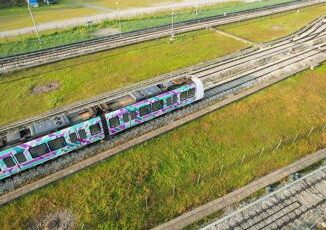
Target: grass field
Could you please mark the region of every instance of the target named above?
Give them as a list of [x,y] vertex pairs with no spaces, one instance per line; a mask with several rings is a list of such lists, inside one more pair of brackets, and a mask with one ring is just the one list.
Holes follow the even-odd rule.
[[[94,25],[91,27],[79,27],[63,31],[61,30],[54,33],[47,32],[41,37],[42,43],[40,44],[37,38],[32,34],[22,35],[18,37],[0,38],[0,57],[6,56],[29,51],[80,41],[94,37],[94,31],[107,27],[117,29],[119,29],[118,23],[115,19],[111,21],[106,21],[99,25]],[[291,0],[266,0],[247,3],[236,1],[220,3],[214,6],[208,7],[201,7],[197,16],[195,13],[195,8],[178,10],[173,21],[178,22],[192,19],[224,14],[224,12],[233,12],[286,2],[293,1]],[[121,31],[127,32],[171,23],[170,11],[146,15],[142,15],[138,17],[126,19],[122,19],[121,24]],[[30,26],[32,26],[31,21],[27,12],[26,9],[18,9],[14,8],[14,9],[0,11],[0,30],[13,26],[22,26],[27,23]],[[55,19],[69,17],[71,16],[65,12],[65,4],[61,5],[60,4],[52,7],[61,7],[62,10],[43,7],[35,10],[34,14],[46,15],[47,19],[45,20],[50,20],[51,16],[51,13],[47,14],[47,11],[51,10],[57,14],[65,14],[59,17],[55,16]],[[70,8],[67,9],[77,11],[81,8],[78,2],[75,2],[75,6],[72,6],[67,3]],[[20,22],[15,20],[23,20]],[[83,7],[81,10],[85,10]]]
[[[181,2],[182,0],[140,0],[134,1],[136,0],[121,0],[123,1],[119,1],[119,7],[124,8],[137,7],[150,6],[165,3],[177,2]],[[114,9],[116,8],[116,0],[101,0],[89,1],[81,0],[81,2],[86,3],[84,2],[89,3],[100,6],[109,8]]]
[[[225,37],[213,31],[206,30],[177,36],[175,41],[171,42],[166,38],[158,40],[101,53],[77,58],[37,68],[22,71],[0,79],[0,109],[7,112],[0,114],[0,123],[2,124],[42,112],[79,100],[83,99],[143,80],[168,72],[227,54],[245,47],[247,45],[233,39]],[[58,90],[40,95],[36,95],[31,92],[32,88],[38,85],[46,84],[52,82],[57,82],[61,85]],[[34,103],[37,99],[38,103]]]
[[[36,22],[38,23],[50,22],[56,20],[61,20],[90,15],[98,13],[98,11],[91,8],[87,8],[79,6],[62,6],[58,5],[56,6],[52,6],[48,7],[46,6],[38,8],[34,8],[32,11]],[[4,9],[0,9],[0,31],[4,31],[33,26],[27,7],[16,7],[14,8]]]
[[[230,38],[227,38],[212,31],[201,31],[177,36],[177,40],[171,43],[166,38],[156,41],[140,44],[98,54],[86,56],[16,73],[0,80],[0,95],[4,99],[0,101],[0,109],[8,112],[0,114],[0,124],[4,124],[10,122],[43,112],[47,111],[50,109],[93,96],[114,89],[183,67],[224,55],[234,51],[245,47],[247,45]],[[282,23],[284,27],[283,33],[290,34],[293,30],[292,25],[294,20],[298,19],[298,13],[289,13],[287,20],[284,15],[266,17],[254,22],[259,24],[257,25],[250,22],[251,26],[241,23],[234,27],[239,31],[241,27],[248,34],[261,34],[260,30],[265,30],[258,26],[266,23],[272,28]],[[40,95],[35,95],[31,93],[31,89],[36,86],[52,82],[59,82],[60,86],[58,90]],[[299,13],[300,15],[305,14],[306,17],[300,19],[300,23],[303,27],[303,21],[307,23],[319,16],[326,7],[326,5],[311,8],[312,12],[305,10]],[[77,30],[69,34],[68,31],[66,37],[79,36],[84,36],[83,33],[88,34],[87,30],[82,31]],[[264,39],[269,40],[277,35],[265,31],[264,35]],[[40,103],[34,104],[36,97]],[[60,35],[56,41],[60,42]],[[269,22],[270,18],[275,24]],[[21,110],[24,105],[25,109]]]
[[[219,172],[220,165],[227,165],[235,161],[240,161],[244,153],[248,156],[260,148],[269,144],[276,144],[281,137],[294,136],[298,130],[308,130],[313,126],[321,125],[326,121],[325,82],[326,64],[314,70],[309,70],[231,105],[177,129],[165,135],[156,138],[97,165],[30,194],[0,209],[0,225],[5,229],[10,227],[16,229],[23,226],[33,218],[49,213],[55,210],[69,210],[76,217],[76,227],[107,229],[116,228],[124,229],[137,228],[143,229],[151,227],[198,205],[218,197],[246,184],[256,178],[266,174],[326,145],[326,135],[313,135],[307,140],[302,140],[295,145],[288,146],[272,154],[266,153],[262,157],[231,168],[225,168],[225,173],[218,177],[204,177],[214,172]],[[201,185],[195,185],[199,174],[203,177]],[[172,188],[175,184],[177,195],[173,199]],[[148,208],[144,203],[148,196]]]
[[[326,145],[326,135],[321,136],[313,134],[309,139],[284,148],[272,154],[265,154],[259,159],[245,163],[241,166],[225,169],[225,173],[219,177],[206,177],[223,166],[242,159],[243,154],[249,155],[264,146],[278,143],[279,139],[288,136],[294,136],[298,130],[306,130],[326,122],[326,102],[325,82],[326,64],[313,71],[309,70],[231,105],[136,147],[130,150],[37,191],[0,208],[0,226],[4,229],[16,229],[23,228],[34,219],[57,210],[68,210],[76,217],[76,228],[123,229],[137,228],[146,229],[182,213],[200,204],[205,203],[248,183],[257,177],[264,175]],[[201,31],[180,36],[172,43],[165,39],[62,62],[15,74],[0,81],[0,110],[7,113],[0,113],[0,118],[3,123],[36,113],[130,83],[145,79],[164,72],[227,53],[245,46],[233,39],[226,43],[225,38],[211,31]],[[31,87],[54,81],[60,81],[60,90],[36,97],[39,103],[35,104],[36,95],[31,95]],[[243,25],[244,29],[258,32],[258,28]],[[203,177],[201,185],[195,185],[199,174]],[[176,196],[172,197],[172,186],[176,187]],[[144,203],[148,196],[148,208]],[[52,68],[62,68],[54,72]]]
[[[48,6],[46,5],[41,5],[41,7],[35,8],[31,8],[36,22],[39,23],[50,22],[54,20],[62,20],[71,18],[91,15],[99,13],[106,13],[113,9],[114,11],[116,8],[116,0],[97,0],[93,1],[77,0],[65,0],[61,1],[57,4]],[[3,31],[33,26],[28,10],[27,5],[23,5],[19,7],[6,8],[0,9],[0,31]],[[155,4],[167,2],[167,0],[142,0],[138,1],[128,0],[124,0],[119,2],[119,8],[137,7],[148,6]],[[173,0],[173,2],[177,2],[181,0]]]
[[[101,13],[107,13],[117,9],[116,0],[99,0],[91,1],[79,0],[75,1],[69,0],[59,1],[58,4],[48,6],[44,5],[38,8],[33,8],[32,10],[36,23],[41,24],[39,23],[50,22],[56,20],[61,20]],[[20,7],[16,7],[0,9],[0,31],[3,31],[33,26],[26,4]],[[259,2],[245,3],[236,0],[228,3],[221,3],[209,10],[222,9],[229,12],[248,8],[274,4],[281,2],[293,1],[291,0],[272,0]],[[143,0],[139,1],[127,0],[119,1],[119,7],[122,9],[132,7],[141,7],[164,3],[178,2],[182,0],[175,0],[171,1],[167,0]],[[168,16],[163,18],[169,19],[169,13],[163,13]],[[156,19],[162,20],[162,16]],[[155,14],[150,17],[156,17]],[[205,17],[205,14],[200,15]]]
[[[326,4],[322,4],[324,5],[315,6],[308,8],[302,9],[298,12],[294,11],[288,13],[284,13],[277,15],[271,16],[264,18],[259,18],[246,21],[223,26],[219,27],[223,31],[234,34],[252,41],[257,42],[263,42],[272,40],[281,37],[285,36],[298,30],[307,24],[320,16],[326,15]],[[253,32],[253,27],[255,29]]]

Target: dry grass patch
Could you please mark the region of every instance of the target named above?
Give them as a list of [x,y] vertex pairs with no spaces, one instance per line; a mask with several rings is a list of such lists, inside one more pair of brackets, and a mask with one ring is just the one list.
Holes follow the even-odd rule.
[[232,24],[219,27],[223,31],[239,36],[255,42],[264,42],[276,39],[290,34],[298,30],[306,25],[310,22],[317,18],[326,14],[326,4],[324,4],[315,6],[302,9],[299,11],[293,11],[260,18],[250,20]]

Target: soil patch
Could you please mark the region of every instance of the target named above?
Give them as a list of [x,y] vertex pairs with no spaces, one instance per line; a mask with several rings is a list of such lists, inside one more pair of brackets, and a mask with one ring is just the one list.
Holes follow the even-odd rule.
[[100,29],[93,33],[94,36],[97,37],[102,37],[106,36],[120,33],[121,32],[117,29],[111,28],[103,28],[105,29]]
[[272,30],[277,31],[283,30],[283,27],[279,25],[274,25],[273,27],[272,25]]
[[51,213],[38,219],[34,220],[29,223],[28,229],[32,230],[36,229],[53,230],[65,230],[72,229],[73,227],[74,221],[74,217],[70,212],[66,211],[58,211],[54,213]]
[[60,86],[59,82],[53,82],[43,85],[38,85],[34,87],[31,89],[32,93],[37,95],[42,94],[53,91],[59,88]]

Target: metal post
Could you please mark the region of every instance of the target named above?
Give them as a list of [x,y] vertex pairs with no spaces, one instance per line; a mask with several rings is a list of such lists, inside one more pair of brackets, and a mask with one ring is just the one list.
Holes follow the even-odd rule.
[[36,33],[39,43],[41,43],[41,41],[37,26],[35,22],[34,17],[31,10],[29,2],[27,3],[28,7],[29,13],[31,17],[33,24],[33,25],[35,29]]
[[121,21],[120,14],[119,2],[117,0],[116,2],[118,17],[118,21],[120,33],[122,33]]
[[273,151],[274,153],[277,149],[278,150],[282,143],[282,139],[280,139],[280,141]]
[[174,13],[175,15],[174,10],[172,10],[171,17],[171,36],[170,40],[173,40],[174,38]]
[[175,192],[176,188],[174,184],[173,189],[173,195],[172,193],[173,197],[175,197]]
[[295,143],[299,135],[299,133],[298,131],[292,143],[293,145]]
[[115,207],[115,210],[116,218],[119,219],[119,215],[117,207]]
[[219,176],[221,176],[223,171],[224,165],[222,165],[221,170]]
[[196,7],[196,15],[198,15],[199,7],[199,0],[197,0]]
[[263,146],[259,155],[259,157],[261,157],[264,151],[264,147]]
[[146,211],[148,208],[148,199],[147,195],[145,200],[146,206]]
[[245,159],[245,155],[244,154],[241,161],[241,165],[242,165]]
[[310,136],[312,133],[314,129],[314,127],[312,127],[307,136],[307,138],[310,137]]
[[197,178],[197,185],[200,183],[201,175],[200,173],[199,176]]

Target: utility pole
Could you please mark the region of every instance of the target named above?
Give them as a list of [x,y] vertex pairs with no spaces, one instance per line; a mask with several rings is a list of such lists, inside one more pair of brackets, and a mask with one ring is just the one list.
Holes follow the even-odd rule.
[[174,14],[174,9],[172,9],[171,18],[171,36],[170,40],[173,40],[174,38],[174,16],[175,12]]
[[37,26],[35,22],[34,17],[31,10],[29,1],[27,2],[29,13],[30,15],[35,29],[37,37],[38,37],[39,43],[41,43],[41,41]]
[[199,7],[199,0],[197,0],[196,7],[196,17],[198,15]]
[[122,33],[121,21],[120,16],[120,12],[119,3],[120,2],[116,1],[117,10],[118,14],[118,21],[120,33]]

